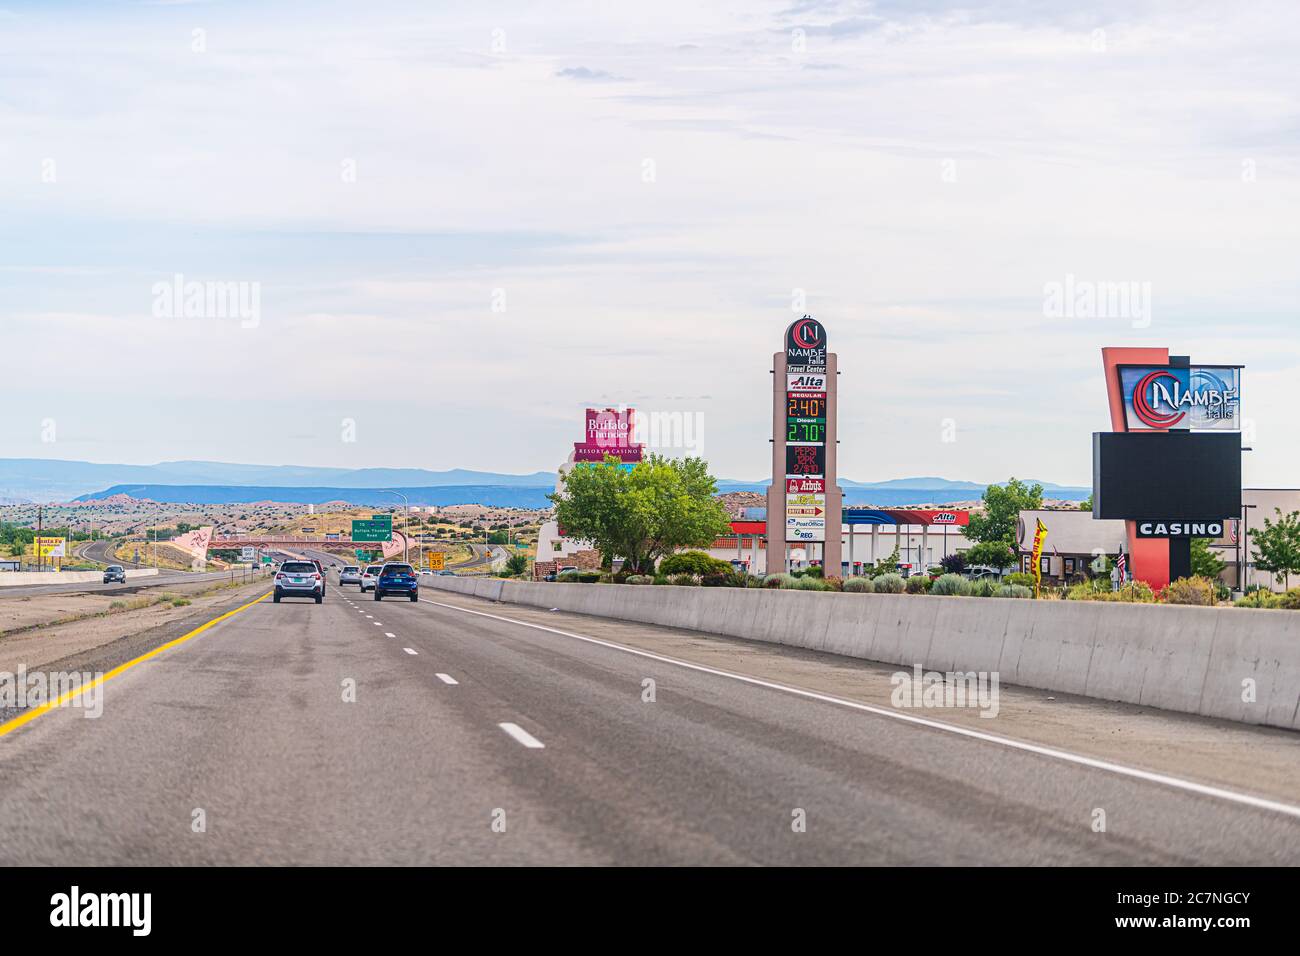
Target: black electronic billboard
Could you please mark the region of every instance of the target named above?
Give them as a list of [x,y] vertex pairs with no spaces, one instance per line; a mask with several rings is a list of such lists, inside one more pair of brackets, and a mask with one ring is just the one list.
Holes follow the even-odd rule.
[[1151,433],[1097,432],[1093,436],[1093,461],[1094,517],[1104,519],[1145,519],[1179,521],[1202,521],[1237,517],[1241,512],[1241,437],[1239,433],[1187,432]]

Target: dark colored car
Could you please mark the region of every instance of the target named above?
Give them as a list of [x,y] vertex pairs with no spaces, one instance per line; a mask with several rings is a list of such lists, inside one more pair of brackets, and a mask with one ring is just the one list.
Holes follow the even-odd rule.
[[304,597],[313,598],[318,605],[322,602],[324,593],[324,577],[316,563],[311,561],[284,561],[274,579],[273,601],[278,604],[283,597]]
[[103,575],[103,583],[126,583],[125,569],[121,566],[117,565],[113,565],[106,568]]
[[410,601],[414,602],[418,600],[418,574],[409,564],[385,564],[376,578],[374,588],[376,601],[380,601],[385,596],[408,596]]

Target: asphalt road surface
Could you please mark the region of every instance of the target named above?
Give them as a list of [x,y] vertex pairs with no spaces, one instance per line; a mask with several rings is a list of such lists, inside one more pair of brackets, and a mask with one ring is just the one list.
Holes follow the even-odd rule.
[[[978,739],[581,638],[583,620],[604,635],[646,636],[643,626],[570,618],[565,634],[507,619],[515,609],[426,589],[420,603],[372,598],[334,585],[324,603],[261,601],[108,681],[102,717],[88,720],[75,708],[57,708],[0,737],[0,864],[1254,864],[1300,862],[1300,809],[1282,801],[1258,805]],[[1108,810],[1107,832],[1093,832],[1098,807]]]

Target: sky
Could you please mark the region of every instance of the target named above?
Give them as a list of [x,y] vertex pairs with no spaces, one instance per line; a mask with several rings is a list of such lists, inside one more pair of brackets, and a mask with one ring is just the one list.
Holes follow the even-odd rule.
[[[581,434],[585,406],[635,406],[667,454],[703,453],[719,477],[761,480],[769,470],[771,362],[786,326],[805,311],[822,320],[840,363],[840,476],[864,482],[918,474],[994,482],[1015,474],[1072,485],[1090,482],[1091,432],[1109,428],[1100,347],[1162,345],[1202,363],[1242,363],[1247,486],[1300,487],[1295,391],[1300,378],[1300,6],[1278,3],[831,2],[657,3],[34,3],[0,0],[0,455],[136,463],[192,458],[274,464],[464,468],[522,473],[556,468]],[[1059,314],[1049,292],[1121,282],[1132,298],[1100,315]],[[230,287],[237,310],[206,293]]]

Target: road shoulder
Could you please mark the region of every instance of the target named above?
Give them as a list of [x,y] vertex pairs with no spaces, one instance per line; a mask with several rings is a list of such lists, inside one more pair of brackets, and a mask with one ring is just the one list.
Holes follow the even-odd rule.
[[[906,713],[990,734],[1288,802],[1300,795],[1300,733],[1003,684],[999,686],[998,716],[985,719],[975,707],[908,708]],[[691,631],[496,602],[428,588],[421,600],[562,630],[704,666],[894,711],[892,677],[904,668],[825,653]],[[571,639],[555,634],[556,641]]]

